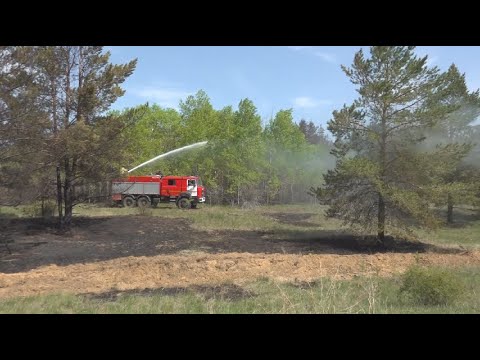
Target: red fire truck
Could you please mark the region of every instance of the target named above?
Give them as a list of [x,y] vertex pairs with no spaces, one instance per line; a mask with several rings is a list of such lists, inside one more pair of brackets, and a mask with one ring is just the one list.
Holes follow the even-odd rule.
[[141,207],[152,206],[156,207],[159,202],[175,202],[180,209],[196,208],[197,204],[205,201],[205,189],[202,185],[199,176],[173,176],[151,175],[149,176],[130,176],[124,179],[120,179],[112,181],[112,199],[113,201],[126,207],[132,207],[139,206]]

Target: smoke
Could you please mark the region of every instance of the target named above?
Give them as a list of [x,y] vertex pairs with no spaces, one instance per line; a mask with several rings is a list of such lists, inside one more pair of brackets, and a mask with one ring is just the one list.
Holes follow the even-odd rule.
[[207,141],[202,141],[204,142],[200,142],[182,147],[157,156],[133,168],[129,170],[128,169],[128,173],[132,172],[137,169],[161,159],[174,154],[177,154],[184,151],[204,146],[209,142]]
[[462,160],[462,164],[469,165],[480,168],[480,107],[473,105],[465,105],[448,116],[445,120],[441,121],[432,128],[422,132],[425,138],[421,143],[416,145],[416,149],[420,151],[433,151],[439,147],[451,144],[460,144],[469,143],[474,145],[469,154]]
[[480,114],[476,119],[469,124],[473,129],[472,130],[473,135],[472,138],[474,144],[475,144],[473,149],[470,153],[465,159],[464,162],[469,165],[473,166],[476,168],[480,169]]
[[315,184],[320,185],[323,181],[323,175],[329,170],[335,168],[336,160],[330,153],[330,148],[326,145],[318,145],[309,150],[297,152],[293,152],[277,147],[272,157],[272,166],[280,171],[284,170],[288,172],[292,175],[305,182],[305,185],[309,187]]
[[317,169],[323,173],[325,173],[329,170],[334,169],[336,165],[336,158],[330,154],[330,148],[326,145],[321,147],[321,149],[315,153],[315,158],[311,159],[301,159],[302,163],[309,168]]
[[472,140],[473,140],[474,146],[471,152],[467,155],[463,161],[466,165],[469,165],[474,167],[478,169],[480,169],[480,125],[476,125],[474,130],[475,135]]

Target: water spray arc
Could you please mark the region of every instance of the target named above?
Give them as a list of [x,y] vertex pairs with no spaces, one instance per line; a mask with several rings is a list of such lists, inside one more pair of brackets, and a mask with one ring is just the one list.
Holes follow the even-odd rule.
[[168,152],[155,157],[131,169],[127,171],[129,173],[135,170],[151,163],[160,159],[180,152],[191,149],[199,147],[206,145],[209,141],[202,141],[204,142],[200,142],[182,147]]

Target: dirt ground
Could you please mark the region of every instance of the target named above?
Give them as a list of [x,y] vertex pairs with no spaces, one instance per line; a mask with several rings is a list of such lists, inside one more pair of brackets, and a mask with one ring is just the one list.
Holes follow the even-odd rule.
[[308,232],[208,231],[198,231],[191,228],[189,222],[184,219],[171,219],[143,216],[125,216],[98,218],[76,218],[69,234],[58,235],[55,229],[31,220],[13,219],[2,230],[3,239],[15,239],[8,244],[11,254],[4,245],[0,243],[0,298],[59,292],[68,292],[78,294],[90,294],[107,297],[120,291],[148,292],[157,289],[175,289],[189,287],[201,289],[214,289],[217,284],[231,283],[231,287],[266,276],[281,281],[310,281],[324,276],[345,279],[368,274],[386,276],[402,272],[413,263],[455,266],[480,265],[480,251],[463,251],[455,247],[441,247],[420,243],[404,243],[388,239],[386,247],[378,247],[370,239],[323,231],[307,221],[310,213],[296,218],[278,213],[270,215],[279,221],[309,228]]

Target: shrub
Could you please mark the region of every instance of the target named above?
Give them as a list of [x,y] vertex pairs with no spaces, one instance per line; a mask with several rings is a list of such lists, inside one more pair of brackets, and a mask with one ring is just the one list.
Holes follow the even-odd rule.
[[54,216],[56,211],[56,203],[51,200],[46,200],[44,201],[37,201],[24,207],[23,212],[26,216],[31,217],[41,217],[45,219],[48,219]]
[[465,286],[461,278],[450,271],[444,269],[434,268],[423,268],[416,265],[406,271],[402,278],[402,285],[400,289],[400,293],[406,296],[408,300],[416,304],[427,305],[448,305],[453,303],[465,293]]
[[253,210],[259,207],[260,205],[258,201],[244,201],[241,207],[242,209],[247,210]]
[[149,207],[143,207],[139,206],[137,209],[137,211],[138,215],[143,216],[152,216],[152,209]]

